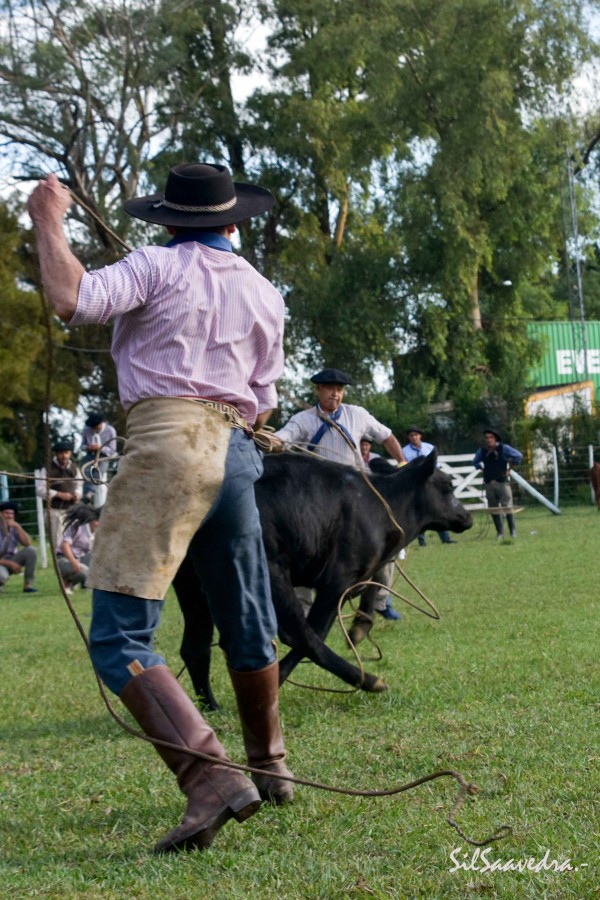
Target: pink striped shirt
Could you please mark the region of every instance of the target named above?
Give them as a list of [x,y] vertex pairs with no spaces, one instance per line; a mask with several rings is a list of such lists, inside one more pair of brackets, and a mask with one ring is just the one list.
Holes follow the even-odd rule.
[[137,249],[116,264],[84,274],[80,287],[76,311],[70,322],[72,326],[91,323],[103,324],[115,319],[111,353],[117,368],[121,403],[126,410],[139,400],[155,397],[196,397],[221,401],[234,405],[251,424],[258,414],[277,405],[276,381],[283,372],[283,340],[284,302],[279,292],[244,259],[234,254],[191,242],[185,242],[172,247],[149,246]]

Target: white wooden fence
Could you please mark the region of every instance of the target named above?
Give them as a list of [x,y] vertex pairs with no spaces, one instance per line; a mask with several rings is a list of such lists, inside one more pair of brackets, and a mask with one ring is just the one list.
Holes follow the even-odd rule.
[[[466,508],[472,510],[487,509],[487,504],[483,479],[483,470],[473,468],[473,454],[468,454],[437,457],[439,468],[451,476],[454,486],[454,494]],[[555,482],[555,504],[547,499],[517,472],[513,470],[512,477],[522,488],[556,515],[561,515],[558,506],[558,488]]]
[[440,469],[450,475],[453,481],[455,497],[466,507],[471,510],[487,508],[487,502],[485,496],[482,469],[474,469],[472,461],[474,454],[462,454],[460,455],[450,455],[438,456],[438,465]]

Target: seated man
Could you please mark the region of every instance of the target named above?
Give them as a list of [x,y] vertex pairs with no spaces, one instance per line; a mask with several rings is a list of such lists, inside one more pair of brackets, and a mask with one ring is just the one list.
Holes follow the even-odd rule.
[[[17,522],[18,504],[13,501],[7,501],[0,504],[0,589],[12,574],[20,574],[23,568],[25,568],[23,592],[28,593],[33,593],[37,591],[33,584],[35,577],[35,570],[37,555],[36,549],[32,545],[31,538]],[[23,549],[18,549],[20,544]]]
[[67,594],[71,594],[78,583],[85,589],[95,534],[99,524],[100,510],[83,504],[74,505],[66,514],[65,521],[66,525],[61,544],[57,552],[58,566]]

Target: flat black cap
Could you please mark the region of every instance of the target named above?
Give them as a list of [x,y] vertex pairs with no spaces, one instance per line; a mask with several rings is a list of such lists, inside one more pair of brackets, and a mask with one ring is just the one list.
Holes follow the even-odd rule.
[[310,379],[310,381],[316,384],[330,384],[353,385],[354,383],[350,376],[342,371],[335,368],[327,368],[314,375]]

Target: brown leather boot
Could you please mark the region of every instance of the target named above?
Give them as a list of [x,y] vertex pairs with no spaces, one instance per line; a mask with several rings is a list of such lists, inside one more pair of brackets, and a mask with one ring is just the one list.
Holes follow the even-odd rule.
[[284,763],[285,751],[279,717],[278,695],[279,681],[279,666],[276,662],[260,670],[248,672],[242,672],[228,669],[236,696],[242,727],[243,737],[249,765],[253,767],[265,770],[265,775],[251,775],[262,799],[280,805],[293,801],[293,784],[288,781],[270,777],[267,773],[271,772],[294,777]]
[[[259,809],[261,802],[257,789],[242,772],[202,760],[187,753],[155,745],[159,754],[176,776],[180,788],[187,798],[187,808],[181,823],[158,842],[154,849],[157,853],[208,847],[221,827],[232,817],[241,823]],[[223,747],[170,670],[164,666],[157,666],[145,670],[130,680],[120,695],[122,701],[137,721],[146,735],[208,754],[224,761],[228,760]]]

